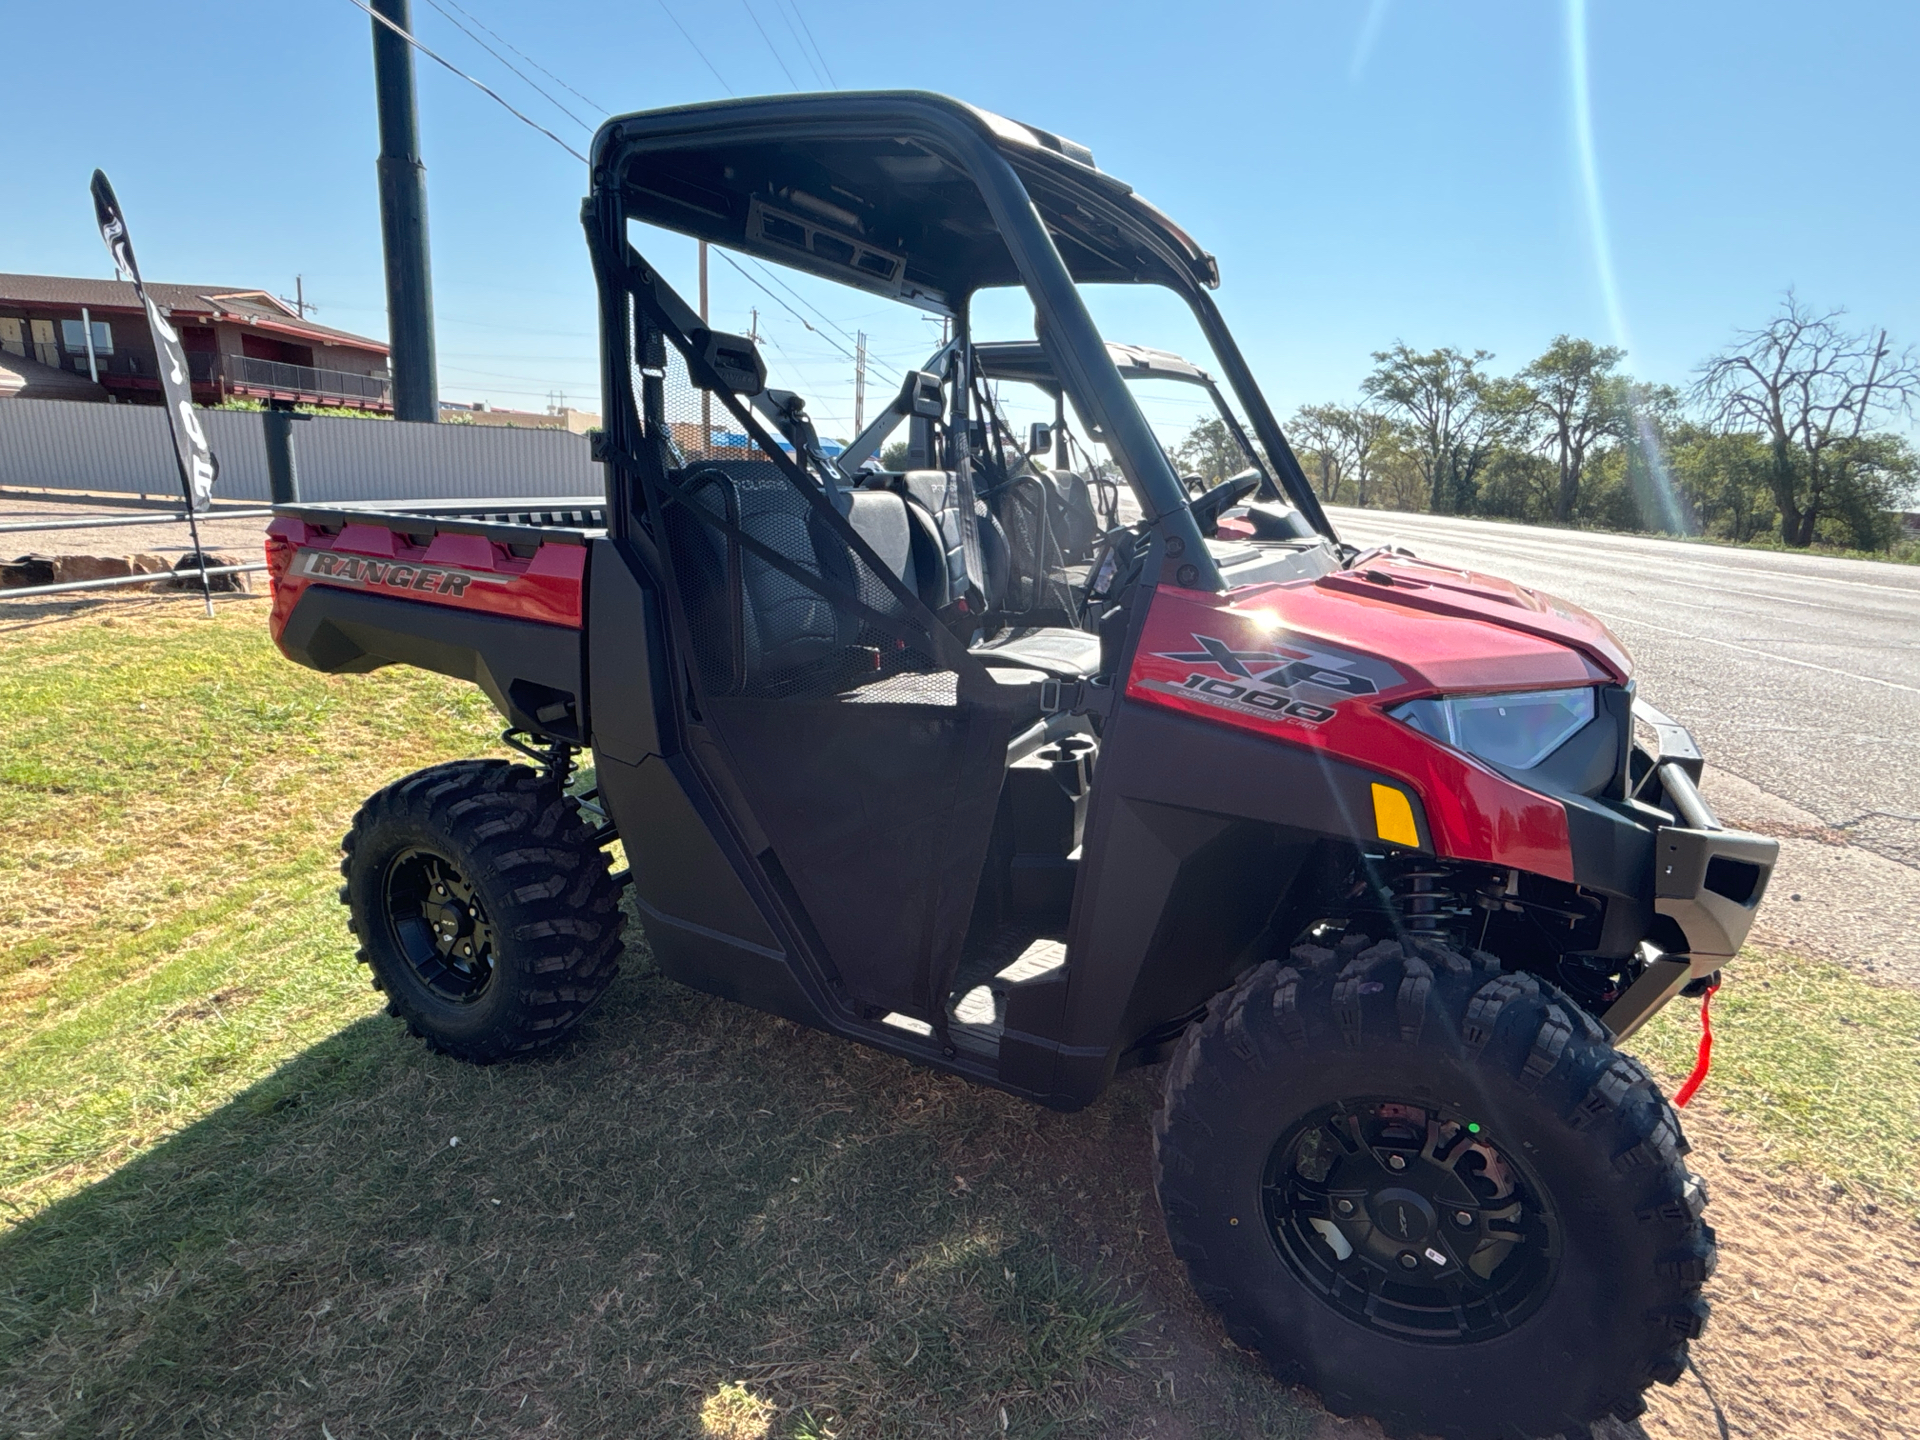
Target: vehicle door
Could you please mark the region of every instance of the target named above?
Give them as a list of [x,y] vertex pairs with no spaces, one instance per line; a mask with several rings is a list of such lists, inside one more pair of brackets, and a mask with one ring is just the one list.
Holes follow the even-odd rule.
[[791,938],[809,951],[849,1001],[871,1014],[902,1012],[945,1030],[944,1000],[958,962],[993,825],[1016,707],[1037,704],[1037,685],[996,680],[921,600],[908,502],[898,494],[850,491],[801,445],[783,444],[772,427],[715,378],[692,337],[642,308],[639,342],[655,363],[640,367],[645,518],[661,553],[684,687],[685,718],[716,800],[762,848],[753,858],[799,916]]

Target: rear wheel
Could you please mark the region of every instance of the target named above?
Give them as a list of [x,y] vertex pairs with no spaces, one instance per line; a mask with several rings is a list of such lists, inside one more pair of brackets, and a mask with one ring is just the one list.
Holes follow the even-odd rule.
[[1174,1247],[1237,1341],[1262,1351],[1280,1375],[1315,1388],[1336,1413],[1374,1415],[1391,1431],[1468,1439],[1584,1433],[1594,1421],[1638,1415],[1649,1384],[1677,1380],[1708,1312],[1699,1292],[1716,1258],[1700,1180],[1686,1172],[1677,1118],[1638,1064],[1612,1049],[1605,1030],[1551,986],[1435,944],[1347,938],[1336,951],[1307,945],[1254,971],[1218,999],[1176,1052],[1156,1130],[1157,1186]]
[[621,951],[617,891],[602,850],[560,786],[524,766],[497,760],[437,765],[376,792],[361,809],[343,843],[341,896],[377,987],[389,995],[389,1010],[436,1048],[482,1064],[549,1045],[575,1024],[615,976]]

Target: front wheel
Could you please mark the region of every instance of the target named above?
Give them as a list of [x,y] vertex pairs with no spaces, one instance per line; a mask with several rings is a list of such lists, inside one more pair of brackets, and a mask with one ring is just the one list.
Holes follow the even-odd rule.
[[1641,1414],[1648,1385],[1677,1380],[1708,1312],[1699,1292],[1716,1259],[1701,1181],[1687,1172],[1677,1119],[1642,1068],[1610,1047],[1606,1031],[1552,986],[1433,943],[1347,939],[1335,951],[1308,945],[1258,968],[1218,999],[1177,1050],[1155,1132],[1158,1192],[1174,1248],[1238,1342],[1260,1350],[1282,1377],[1314,1388],[1336,1414],[1372,1414],[1393,1434],[1435,1434],[1465,1440],[1586,1433],[1592,1422]]
[[616,975],[621,951],[617,887],[610,877],[605,855],[560,785],[524,766],[496,760],[439,765],[409,776],[376,793],[363,805],[343,843],[341,896],[377,987],[389,995],[389,1010],[434,1047],[465,1060],[486,1063],[549,1046],[576,1023]]

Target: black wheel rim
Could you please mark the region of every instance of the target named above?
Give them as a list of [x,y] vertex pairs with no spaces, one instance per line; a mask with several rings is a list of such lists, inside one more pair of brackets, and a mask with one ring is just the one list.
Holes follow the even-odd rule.
[[1263,1213],[1270,1232],[1290,1269],[1327,1303],[1359,1324],[1402,1338],[1441,1344],[1473,1343],[1507,1333],[1536,1311],[1553,1284],[1560,1252],[1560,1226],[1541,1186],[1501,1143],[1470,1118],[1404,1101],[1371,1099],[1324,1107],[1290,1130],[1273,1148],[1263,1181]]
[[468,881],[446,857],[417,847],[402,852],[387,866],[383,885],[385,910],[395,944],[421,983],[437,997],[458,1004],[471,1004],[483,995],[492,981],[496,960],[494,932],[485,908]]

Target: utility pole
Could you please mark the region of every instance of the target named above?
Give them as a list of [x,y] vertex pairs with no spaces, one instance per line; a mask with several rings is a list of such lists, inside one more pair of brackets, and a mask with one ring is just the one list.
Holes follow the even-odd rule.
[[[424,166],[420,158],[413,58],[408,40],[375,17],[372,26],[380,141],[378,173],[388,304],[395,419],[435,424],[438,418],[437,379],[433,326]],[[411,35],[410,0],[368,0],[374,12]]]
[[757,307],[752,307],[750,311],[751,322],[750,327],[749,338],[757,345],[758,341],[757,324]]
[[317,311],[318,306],[310,304],[304,300],[304,279],[303,275],[296,274],[296,292],[295,309],[303,320],[309,311]]
[[[703,240],[698,243],[698,305],[700,322],[703,328],[709,328],[709,243]],[[702,429],[698,448],[703,455],[712,447],[711,392],[701,389],[701,413]]]
[[856,332],[856,347],[854,385],[854,406],[853,427],[856,437],[864,430],[864,408],[866,373],[866,337],[864,332]]

